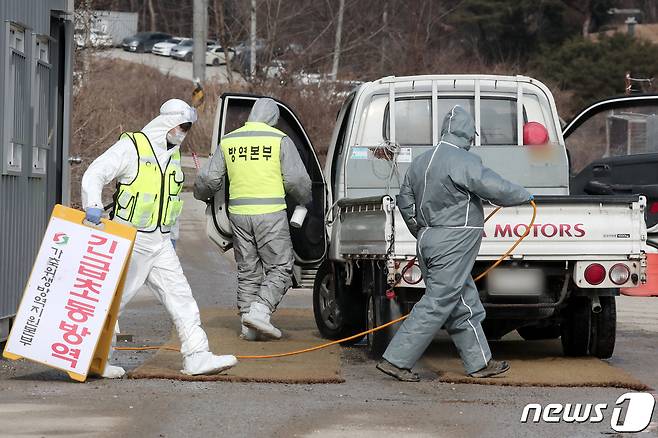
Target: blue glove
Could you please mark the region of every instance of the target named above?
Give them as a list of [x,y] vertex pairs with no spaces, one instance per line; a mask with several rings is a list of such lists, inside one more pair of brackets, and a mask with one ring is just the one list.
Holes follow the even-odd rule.
[[529,199],[528,202],[533,201],[534,199],[534,195],[531,194]]
[[86,214],[85,219],[90,222],[97,225],[101,223],[101,217],[103,210],[99,208],[95,208],[91,207],[86,209]]

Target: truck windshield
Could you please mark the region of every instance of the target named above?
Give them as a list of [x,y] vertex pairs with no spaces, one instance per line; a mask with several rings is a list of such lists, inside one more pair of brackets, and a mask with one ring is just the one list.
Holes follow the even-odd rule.
[[[480,103],[480,141],[482,146],[509,146],[518,144],[516,99],[502,96],[490,97],[482,96]],[[396,99],[396,140],[401,146],[428,146],[432,144],[432,118],[431,97],[425,97],[400,98]],[[375,95],[362,116],[356,143],[363,146],[378,146],[389,139],[389,104],[387,95]],[[552,140],[556,139],[555,129],[550,117],[540,104],[536,95],[524,95],[523,121],[540,121],[548,130]],[[439,97],[438,101],[439,129],[446,114],[456,105],[460,105],[474,117],[474,97]]]

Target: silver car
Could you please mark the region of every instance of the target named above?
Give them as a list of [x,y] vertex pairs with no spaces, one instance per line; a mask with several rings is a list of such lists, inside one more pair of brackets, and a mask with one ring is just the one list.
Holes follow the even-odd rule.
[[158,43],[153,46],[152,53],[157,55],[164,56],[171,56],[172,49],[182,42],[183,38],[179,37],[175,37],[166,41]]
[[[192,61],[193,55],[193,48],[194,40],[190,38],[187,38],[182,40],[179,44],[171,49],[171,57],[180,60],[188,61]],[[211,46],[216,45],[216,41],[208,40],[207,43],[207,47]]]

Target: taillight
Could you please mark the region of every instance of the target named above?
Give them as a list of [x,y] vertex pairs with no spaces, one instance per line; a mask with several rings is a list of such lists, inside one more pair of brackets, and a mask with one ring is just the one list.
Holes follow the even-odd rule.
[[601,283],[605,280],[606,276],[606,270],[601,264],[595,263],[588,265],[584,272],[584,277],[587,282],[592,285],[597,285]]
[[630,269],[625,264],[619,263],[612,266],[609,273],[609,277],[612,282],[617,285],[621,285],[625,283],[629,280],[630,276]]
[[658,213],[658,202],[652,202],[649,208],[649,212],[652,214],[654,214]]
[[402,276],[404,280],[407,284],[414,285],[419,283],[422,279],[422,274],[419,266],[415,263],[411,264],[407,264],[402,271]]

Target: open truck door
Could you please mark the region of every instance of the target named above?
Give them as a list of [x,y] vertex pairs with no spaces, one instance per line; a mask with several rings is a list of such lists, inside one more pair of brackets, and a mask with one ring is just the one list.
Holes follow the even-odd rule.
[[[312,202],[307,205],[308,213],[301,228],[290,228],[295,257],[295,265],[305,267],[317,265],[325,256],[327,249],[327,243],[325,227],[326,195],[326,186],[319,161],[308,136],[296,114],[282,102],[274,99],[277,103],[280,111],[280,117],[276,128],[286,133],[296,146],[306,170],[312,180]],[[222,136],[244,125],[253,105],[257,99],[266,96],[226,93],[220,97],[214,125],[211,153],[221,153],[218,148]],[[224,252],[232,247],[232,231],[227,212],[228,194],[228,179],[206,209],[208,235]],[[296,206],[295,201],[286,196],[288,218],[290,218]]]
[[570,157],[571,195],[610,195],[641,194],[647,197],[647,207],[644,212],[647,229],[647,243],[651,248],[647,248],[647,284],[631,289],[621,289],[622,293],[630,295],[658,295],[658,95],[630,95],[606,99],[595,103],[586,108],[567,124],[563,131]]

